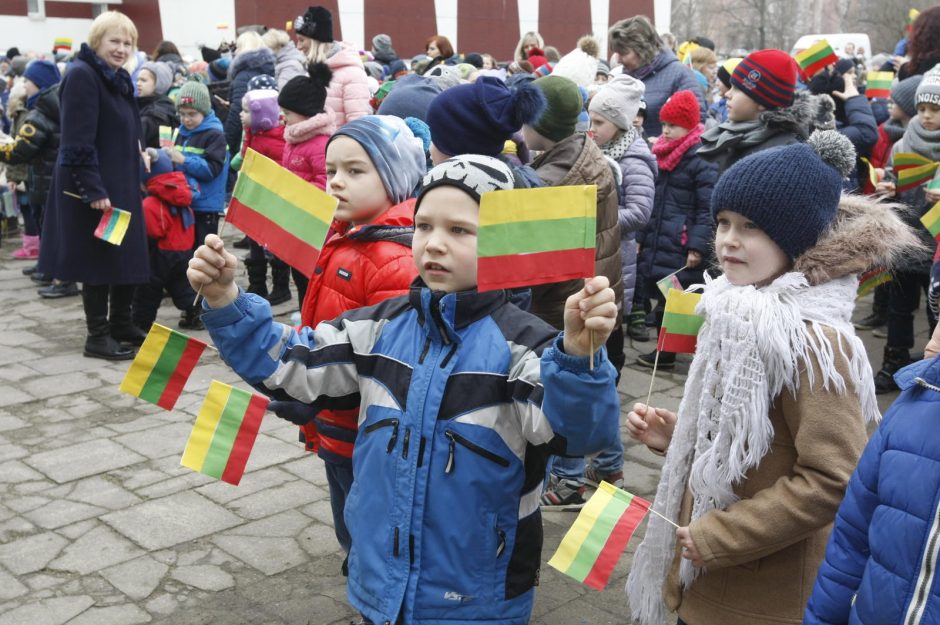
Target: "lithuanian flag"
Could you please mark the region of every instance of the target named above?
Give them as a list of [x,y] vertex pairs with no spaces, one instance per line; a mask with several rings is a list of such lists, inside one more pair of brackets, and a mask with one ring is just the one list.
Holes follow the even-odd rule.
[[698,293],[688,293],[675,289],[670,289],[667,295],[663,319],[657,346],[658,351],[681,353],[695,353],[698,332],[704,322],[704,318],[695,313],[695,309],[702,296]]
[[866,157],[860,157],[860,160],[865,164],[868,171],[868,179],[863,190],[864,193],[870,195],[875,192],[877,184],[880,180],[875,167]]
[[159,144],[160,148],[173,148],[175,141],[173,127],[161,125],[159,128]]
[[794,57],[806,77],[811,78],[828,65],[835,63],[838,59],[833,49],[824,38],[808,48],[797,53]]
[[868,70],[866,80],[867,85],[866,90],[866,95],[868,99],[881,98],[890,98],[891,89],[894,78],[893,72],[869,71]]
[[482,195],[479,214],[478,244],[478,291],[485,291],[550,283],[595,276],[596,208],[596,185],[492,191]]
[[217,381],[213,380],[196,420],[181,460],[181,465],[237,486],[242,476],[269,400],[265,397],[248,392]]
[[892,279],[891,275],[885,267],[876,267],[862,274],[859,279],[859,286],[857,292],[857,297],[862,297],[877,287],[891,281]]
[[619,558],[625,549],[630,539],[650,508],[651,503],[605,482],[601,482],[598,489],[580,512],[572,527],[568,531],[548,564],[565,574],[590,587],[599,590],[604,589]]
[[227,220],[279,258],[302,272],[306,276],[311,276],[331,224],[337,201],[315,186],[253,150],[249,149],[243,161],[227,215]]
[[937,202],[931,209],[920,218],[921,221],[934,238],[940,243],[940,202]]
[[130,212],[115,207],[111,207],[104,211],[101,219],[94,232],[94,236],[116,246],[120,246],[127,231],[130,222],[131,216]]
[[153,403],[167,410],[173,409],[190,375],[207,345],[200,341],[158,324],[153,324],[151,329],[119,387],[121,391]]

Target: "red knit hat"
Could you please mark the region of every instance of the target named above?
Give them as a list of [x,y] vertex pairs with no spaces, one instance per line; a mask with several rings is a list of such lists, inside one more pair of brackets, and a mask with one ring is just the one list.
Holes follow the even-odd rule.
[[689,90],[682,90],[673,94],[660,109],[660,122],[665,122],[691,130],[701,122],[701,110],[699,102],[694,93]]
[[532,64],[533,68],[537,69],[544,65],[548,62],[547,58],[544,53],[540,48],[535,47],[530,49],[525,58]]
[[737,66],[731,76],[732,85],[745,93],[753,100],[768,109],[784,108],[793,104],[795,93],[798,67],[795,61],[785,52],[775,49],[767,49],[754,52],[745,57]]

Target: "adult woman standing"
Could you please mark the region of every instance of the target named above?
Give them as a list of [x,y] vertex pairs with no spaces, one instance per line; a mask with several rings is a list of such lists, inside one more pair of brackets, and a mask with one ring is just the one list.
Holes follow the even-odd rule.
[[898,72],[898,79],[902,80],[910,76],[923,74],[940,62],[940,6],[934,6],[920,13],[912,25],[911,33],[907,52],[910,60],[902,65]]
[[371,95],[367,76],[357,50],[350,44],[333,40],[332,15],[329,10],[321,6],[310,6],[303,15],[296,18],[294,26],[297,37],[297,48],[305,54],[308,63],[325,62],[332,72],[332,79],[327,90],[326,105],[334,111],[337,129],[349,121],[372,114],[372,109],[369,103]]
[[[88,334],[84,350],[86,356],[116,360],[133,358],[134,352],[119,341],[140,345],[145,335],[132,324],[130,311],[135,285],[148,281],[150,272],[139,188],[140,166],[141,125],[130,76],[123,67],[137,43],[137,29],[128,17],[116,11],[101,13],[93,22],[86,43],[82,45],[60,86],[61,142],[43,225],[39,271],[64,280],[83,283],[83,301]],[[95,237],[94,233],[105,209],[118,207],[131,213],[130,224],[121,245],[113,245]]]
[[294,44],[287,32],[276,29],[269,29],[262,37],[265,44],[275,55],[276,62],[275,67],[275,74],[278,90],[282,89],[293,77],[307,75],[306,59],[303,53]]
[[515,49],[513,60],[517,62],[528,59],[528,53],[533,47],[544,51],[545,45],[542,37],[538,32],[530,31],[524,34],[520,39]]
[[446,64],[448,60],[454,56],[454,50],[452,45],[448,38],[440,35],[436,35],[429,38],[426,42],[426,55],[431,59],[424,67],[421,73],[426,75],[434,66]]

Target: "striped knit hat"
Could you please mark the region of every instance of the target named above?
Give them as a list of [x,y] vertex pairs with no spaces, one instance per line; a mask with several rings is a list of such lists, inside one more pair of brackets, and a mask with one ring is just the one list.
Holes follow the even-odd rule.
[[785,52],[775,49],[767,49],[754,52],[745,57],[735,68],[731,76],[731,85],[747,94],[751,99],[768,109],[788,108],[793,103],[796,89],[797,66],[794,60]]

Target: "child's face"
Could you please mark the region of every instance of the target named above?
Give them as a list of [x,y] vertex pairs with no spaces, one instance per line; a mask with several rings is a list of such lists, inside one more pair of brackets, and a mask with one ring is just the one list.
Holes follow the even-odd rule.
[[497,65],[495,60],[492,56],[488,55],[483,55],[483,70],[492,70],[497,69]]
[[633,122],[633,127],[637,129],[642,129],[645,117],[644,113],[640,112],[635,118]]
[[526,144],[531,150],[538,151],[544,151],[549,149],[554,146],[554,143],[542,135],[529,125],[524,125],[522,129],[523,134]]
[[137,84],[138,93],[139,97],[148,97],[154,94],[156,85],[154,75],[148,70],[144,69],[138,73]]
[[917,109],[918,115],[924,128],[929,131],[935,131],[940,129],[940,105],[933,104],[924,102],[917,105]]
[[784,273],[792,266],[792,262],[782,249],[759,227],[741,214],[730,211],[720,211],[717,215],[717,225],[715,247],[717,257],[723,271],[731,283],[738,286],[762,286],[768,284]]
[[355,224],[368,223],[388,209],[391,205],[380,176],[367,152],[359,143],[350,137],[340,136],[330,142],[326,155],[327,183],[327,192],[338,200],[338,204],[335,215],[337,219]]
[[727,97],[729,89],[722,81],[717,81],[718,91],[719,97],[723,98]]
[[290,126],[299,123],[308,119],[308,117],[292,111],[286,109],[282,109],[285,121],[285,126]]
[[25,79],[24,82],[25,92],[27,97],[31,97],[36,94],[40,92],[39,88],[35,83],[28,79]]
[[728,103],[727,102],[728,118],[731,121],[736,121],[740,122],[751,121],[758,119],[759,115],[766,110],[763,106],[758,104],[745,93],[733,85],[727,93]]
[[889,115],[891,119],[900,123],[905,124],[910,121],[911,117],[907,115],[901,107],[896,104],[893,100],[889,100],[888,107]]
[[600,72],[596,74],[595,83],[601,85],[606,84],[609,80],[609,74]]
[[251,113],[247,96],[242,99],[242,108],[240,114],[240,120],[243,128],[249,128],[251,124]]
[[605,117],[595,112],[589,112],[591,124],[591,131],[593,138],[597,145],[601,146],[605,145],[618,137],[622,130]]
[[415,232],[412,245],[413,257],[420,275],[430,289],[448,292],[457,292],[475,288],[477,281],[477,234],[479,219],[479,206],[471,196],[456,187],[442,186],[430,190],[422,199],[420,209],[415,216]]
[[203,121],[205,117],[200,111],[190,107],[184,106],[179,108],[179,114],[182,125],[189,130],[192,130],[198,127]]
[[690,133],[690,129],[684,128],[684,127],[667,122],[662,122],[662,136],[667,139],[672,140],[681,139]]

